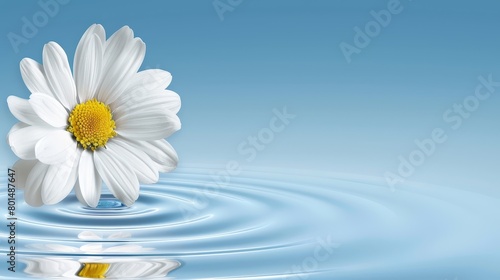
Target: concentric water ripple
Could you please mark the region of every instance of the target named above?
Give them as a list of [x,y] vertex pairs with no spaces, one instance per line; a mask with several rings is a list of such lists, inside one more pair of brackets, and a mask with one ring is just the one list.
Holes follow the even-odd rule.
[[[496,221],[500,215],[499,199],[449,188],[430,186],[405,186],[393,193],[388,187],[349,178],[251,172],[217,181],[204,169],[190,169],[167,174],[155,186],[142,186],[140,199],[131,207],[126,207],[108,195],[103,195],[98,209],[82,207],[73,194],[58,205],[33,208],[23,203],[22,190],[17,192],[17,272],[12,274],[3,266],[0,275],[6,275],[7,279],[25,279],[30,276],[55,279],[105,277],[109,279],[138,279],[168,277],[179,279],[223,278],[236,279],[399,279],[500,279],[500,271],[497,264],[500,259],[500,226]],[[8,252],[7,242],[2,242],[2,255]],[[2,190],[0,201],[7,201],[6,192]],[[7,234],[2,230],[2,239],[7,240]]]

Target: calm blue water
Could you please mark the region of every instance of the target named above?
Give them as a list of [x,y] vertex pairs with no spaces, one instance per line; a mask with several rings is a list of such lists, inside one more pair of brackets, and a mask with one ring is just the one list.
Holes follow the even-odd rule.
[[[140,199],[131,207],[125,207],[108,195],[104,196],[98,209],[85,208],[78,203],[75,196],[71,196],[58,205],[33,208],[23,202],[22,191],[18,191],[16,273],[8,272],[5,263],[7,233],[2,229],[1,243],[2,267],[0,273],[4,279],[64,279],[79,278],[83,265],[106,264],[103,276],[109,279],[141,279],[169,277],[173,279],[439,279],[443,280],[484,279],[500,279],[499,261],[500,257],[500,209],[498,199],[439,186],[407,185],[392,192],[388,187],[352,177],[313,176],[262,172],[244,172],[241,176],[226,178],[230,181],[214,188],[215,182],[206,169],[186,169],[164,175],[156,186],[143,186]],[[7,201],[5,189],[1,190],[0,201]]]

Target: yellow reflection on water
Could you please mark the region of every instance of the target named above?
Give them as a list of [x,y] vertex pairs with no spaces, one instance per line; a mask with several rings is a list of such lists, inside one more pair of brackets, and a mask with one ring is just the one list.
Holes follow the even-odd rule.
[[106,278],[105,274],[108,270],[110,266],[110,264],[106,263],[83,263],[83,267],[82,268],[78,273],[77,275],[80,277],[91,278]]

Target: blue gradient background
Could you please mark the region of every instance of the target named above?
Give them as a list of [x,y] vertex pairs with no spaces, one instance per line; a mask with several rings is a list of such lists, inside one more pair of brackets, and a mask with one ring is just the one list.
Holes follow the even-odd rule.
[[[124,25],[129,25],[148,46],[143,68],[162,68],[171,72],[174,78],[170,88],[179,93],[182,99],[181,119],[184,127],[170,139],[180,156],[179,168],[203,166],[223,167],[228,160],[238,160],[244,168],[261,167],[304,170],[314,172],[350,173],[382,178],[386,171],[397,172],[399,155],[407,156],[415,147],[414,140],[429,137],[434,128],[443,127],[450,137],[408,180],[472,190],[499,197],[500,135],[500,89],[463,123],[460,129],[452,131],[441,115],[455,103],[474,93],[478,76],[492,74],[494,80],[500,80],[500,1],[401,1],[403,9],[360,54],[354,54],[348,64],[338,46],[342,42],[353,43],[354,27],[362,27],[373,18],[369,11],[385,9],[388,1],[319,1],[291,0],[284,1],[246,0],[229,12],[224,13],[224,21],[220,20],[211,1],[74,1],[60,7],[60,12],[16,53],[7,38],[9,31],[21,35],[22,17],[31,18],[40,8],[36,1],[0,1],[0,24],[2,62],[0,68],[1,100],[12,94],[26,98],[30,95],[21,78],[18,64],[23,57],[30,57],[40,62],[43,45],[49,41],[56,41],[65,49],[71,61],[80,36],[92,23],[101,23],[109,35]],[[285,107],[296,116],[284,132],[275,135],[274,140],[250,163],[237,150],[238,145],[267,126],[273,109]],[[1,135],[6,135],[15,120],[7,109],[6,102],[1,102]],[[17,160],[3,140],[0,146],[2,168],[6,168]]]

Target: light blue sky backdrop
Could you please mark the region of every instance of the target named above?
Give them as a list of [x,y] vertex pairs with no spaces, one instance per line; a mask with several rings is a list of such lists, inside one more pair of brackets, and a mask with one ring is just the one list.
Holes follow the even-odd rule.
[[[214,2],[219,9],[219,15],[212,1],[69,1],[65,4],[58,4],[59,11],[42,24],[31,39],[23,36],[23,17],[30,22],[43,20],[41,3],[48,2],[3,0],[0,4],[0,52],[3,58],[0,67],[1,118],[0,134],[5,135],[15,122],[7,108],[5,100],[8,95],[30,96],[21,79],[18,64],[24,56],[40,61],[43,45],[52,40],[58,42],[66,51],[71,60],[80,37],[93,22],[102,24],[109,35],[124,25],[129,25],[148,46],[143,69],[159,67],[170,71],[174,78],[170,88],[179,93],[182,99],[181,119],[184,127],[170,140],[180,155],[180,167],[207,165],[221,168],[230,159],[238,160],[244,167],[256,166],[357,174],[383,177],[386,171],[397,172],[400,155],[407,157],[416,147],[414,140],[430,137],[434,128],[442,128],[448,137],[408,180],[472,189],[499,196],[500,167],[500,88],[486,100],[454,131],[443,118],[444,112],[474,93],[480,74],[500,81],[500,2],[492,0],[470,1],[402,1],[398,4],[387,0],[363,1],[247,0]],[[238,147],[249,137],[268,127],[275,107],[280,110],[285,106],[295,117],[284,131],[277,133],[251,163],[246,161],[247,156],[238,152]],[[355,27],[362,29],[375,18],[371,13],[387,9],[388,5],[398,5],[399,13],[391,15],[391,20],[373,36],[368,44],[350,56],[350,64],[339,47],[342,41],[355,47]],[[4,141],[0,146],[2,166],[6,167],[16,160]],[[27,41],[14,49],[8,34],[22,35]]]

